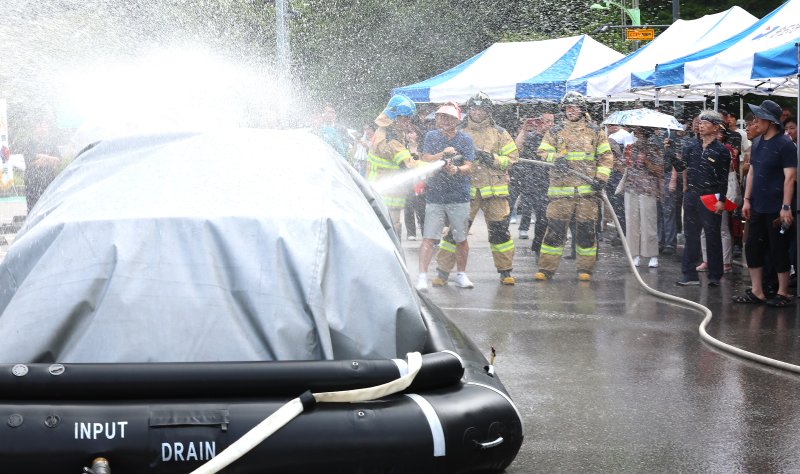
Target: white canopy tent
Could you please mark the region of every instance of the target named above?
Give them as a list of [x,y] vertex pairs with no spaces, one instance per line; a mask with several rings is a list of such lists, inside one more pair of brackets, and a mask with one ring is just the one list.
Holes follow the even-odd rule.
[[800,42],[800,0],[789,0],[771,13],[733,37],[690,55],[656,66],[655,84],[663,93],[672,94],[728,95],[753,93],[783,96],[796,96],[798,92],[798,56],[796,43]]
[[622,54],[599,43],[587,35],[581,35],[541,41],[496,43],[477,55],[461,64],[436,76],[416,84],[394,89],[392,94],[403,94],[418,103],[455,101],[463,103],[480,90],[486,93],[493,101],[502,103],[538,99],[558,100],[563,96],[567,80],[578,77],[623,58]]
[[[716,44],[722,39],[730,38],[755,23],[758,19],[740,7],[736,6],[722,12],[704,16],[694,20],[679,20],[644,47],[614,63],[580,78],[568,81],[568,89],[577,91],[590,98],[610,100],[625,100],[648,99],[654,96],[655,73],[655,65],[699,51]],[[702,101],[702,96],[694,99]]]

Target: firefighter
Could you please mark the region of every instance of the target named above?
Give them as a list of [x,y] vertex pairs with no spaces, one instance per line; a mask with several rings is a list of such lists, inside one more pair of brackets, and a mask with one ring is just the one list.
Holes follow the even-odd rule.
[[[488,229],[488,238],[495,266],[500,275],[500,282],[505,285],[515,285],[515,279],[511,274],[513,268],[514,244],[509,231],[508,170],[511,164],[518,162],[519,154],[515,141],[507,131],[495,123],[492,114],[492,102],[487,95],[481,92],[470,98],[467,104],[468,110],[468,117],[461,129],[473,139],[475,150],[475,161],[470,176],[470,203],[469,226],[471,226],[478,211],[482,210]],[[437,258],[437,277],[432,280],[433,286],[444,286],[455,263],[455,242],[449,232],[440,243],[440,251]]]
[[[590,281],[597,257],[597,245],[595,227],[601,201],[600,193],[609,177],[613,163],[613,157],[608,141],[600,127],[588,121],[585,98],[577,92],[568,92],[560,102],[565,118],[563,125],[550,130],[543,139],[539,147],[539,156],[555,166],[550,173],[548,192],[549,204],[547,210],[548,225],[541,248],[538,264],[540,270],[533,276],[537,280],[550,280],[556,271],[563,253],[568,225],[574,216],[576,220],[575,244],[576,266],[579,281]],[[591,182],[572,173],[579,173],[589,178]]]
[[[416,162],[406,143],[406,132],[414,128],[411,119],[416,112],[416,107],[413,101],[402,95],[395,95],[388,102],[384,110],[374,121],[379,128],[374,133],[368,152],[368,164],[367,179],[372,182],[392,176],[402,171],[402,169],[415,167]],[[393,227],[399,238],[401,234],[401,215],[406,203],[407,186],[400,186],[383,192],[381,196],[389,212]]]

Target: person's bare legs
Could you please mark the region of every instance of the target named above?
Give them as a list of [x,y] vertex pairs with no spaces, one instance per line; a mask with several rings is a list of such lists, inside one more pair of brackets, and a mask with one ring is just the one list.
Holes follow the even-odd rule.
[[[765,295],[763,289],[762,283],[763,271],[762,267],[754,268],[750,267],[748,270],[750,276],[751,282],[751,292],[757,297],[765,301]],[[787,274],[786,283],[786,287],[788,290],[788,271]],[[779,282],[780,280],[780,274],[779,275]]]
[[789,292],[790,272],[786,271],[788,272],[777,273],[777,276],[779,285],[778,294],[789,297]]
[[[430,239],[423,239],[420,247],[419,256],[419,274],[427,274],[428,267],[432,259],[433,255],[433,249],[435,241]],[[458,245],[457,247],[457,263],[458,261]],[[458,262],[459,269],[461,264]],[[466,258],[464,264],[466,264]]]

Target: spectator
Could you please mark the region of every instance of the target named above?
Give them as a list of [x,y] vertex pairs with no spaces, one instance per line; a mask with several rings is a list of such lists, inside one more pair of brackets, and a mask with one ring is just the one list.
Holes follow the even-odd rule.
[[312,125],[313,131],[332,147],[344,158],[346,158],[350,149],[353,144],[353,140],[348,133],[346,128],[336,123],[337,116],[335,108],[330,104],[325,104],[322,113],[316,117]]
[[[517,182],[510,195],[510,203],[514,203],[519,196],[519,239],[527,239],[531,221],[531,212],[535,215],[534,237],[531,248],[533,252],[539,252],[547,224],[546,211],[548,203],[547,192],[549,178],[548,167],[522,162],[513,165],[511,169],[512,182]],[[536,117],[525,119],[516,139],[517,145],[520,149],[521,157],[528,160],[539,160],[537,151],[542,138],[554,125],[554,114],[544,113]]]
[[682,123],[686,129],[671,133],[664,141],[664,163],[661,203],[661,219],[659,231],[659,245],[660,253],[667,255],[675,254],[677,246],[677,236],[680,217],[680,198],[683,191],[683,182],[679,180],[680,174],[672,164],[680,157],[680,152],[689,139],[688,132],[688,127],[684,119]]
[[[791,230],[796,207],[793,199],[797,167],[796,158],[796,148],[788,136],[783,133],[780,117],[781,109],[774,101],[766,100],[759,106],[748,104],[756,119],[756,132],[761,138],[752,150],[742,213],[748,221],[748,234],[745,251],[752,287],[742,295],[734,297],[734,301],[740,303],[766,303],[771,306],[787,306],[793,302],[789,294],[789,249],[792,238]],[[767,252],[777,273],[778,281],[778,292],[769,300],[762,285],[762,271],[764,264],[764,256]]]
[[[423,239],[419,254],[419,272],[416,288],[423,291],[428,289],[427,270],[433,255],[433,247],[440,239],[447,220],[455,245],[455,256],[457,271],[455,285],[462,288],[473,288],[473,284],[465,273],[469,249],[467,238],[470,207],[470,187],[469,176],[475,156],[474,142],[467,134],[457,129],[461,121],[461,111],[457,104],[450,103],[438,108],[435,117],[437,129],[428,132],[424,138],[422,160],[426,162],[446,160],[445,166],[427,179],[425,221],[423,228]],[[463,157],[463,163],[452,161],[457,154]]]
[[785,130],[786,135],[790,138],[792,142],[796,145],[798,144],[797,125],[797,119],[794,117],[790,117],[783,121],[783,125]]
[[625,148],[625,154],[627,158],[627,171],[624,200],[627,230],[626,239],[636,266],[640,266],[640,257],[650,258],[648,267],[658,268],[657,207],[663,175],[663,146],[657,140],[652,130],[642,127],[632,127],[634,142]]
[[362,126],[362,134],[355,144],[353,156],[353,166],[360,174],[366,178],[368,158],[368,152],[372,138],[375,132],[375,124],[367,122]]
[[[732,271],[733,246],[734,242],[733,235],[730,224],[731,214],[725,210],[721,214],[722,216],[720,229],[721,237],[723,260],[723,273],[728,273]],[[729,132],[726,128],[726,124],[722,124],[716,138],[724,144],[731,154],[732,158],[730,171],[737,175],[737,181],[736,185],[739,186],[738,181],[738,153],[736,149],[728,143],[728,139],[733,132]],[[703,262],[696,268],[698,272],[704,272],[708,269],[706,240],[704,230],[701,234],[701,245]]]
[[[626,232],[626,224],[624,202],[624,192],[617,193],[617,189],[626,169],[626,161],[623,146],[618,143],[610,136],[612,131],[618,131],[619,125],[610,125],[606,128],[609,133],[608,142],[614,158],[614,162],[610,176],[605,190],[608,198],[611,203],[613,211],[621,225],[622,231],[622,235],[616,235],[610,240],[613,245],[621,245],[621,240]],[[613,219],[606,215],[606,219],[611,221],[613,226]],[[603,231],[607,226],[603,225]]]
[[780,120],[779,124],[780,123],[781,125],[784,121],[793,116],[793,112],[791,108],[787,106],[784,106],[781,111]]
[[[727,148],[717,140],[717,133],[724,120],[719,113],[708,110],[699,115],[698,129],[699,139],[691,142],[685,148],[679,161],[674,163],[677,169],[686,171],[687,189],[684,194],[684,231],[686,243],[682,259],[682,269],[683,277],[676,283],[681,286],[696,285],[700,284],[696,267],[701,261],[700,233],[704,229],[707,240],[708,260],[708,287],[718,287],[723,274],[721,231],[721,214],[724,209],[731,155]],[[701,195],[718,195],[713,211],[708,210],[701,200]]]

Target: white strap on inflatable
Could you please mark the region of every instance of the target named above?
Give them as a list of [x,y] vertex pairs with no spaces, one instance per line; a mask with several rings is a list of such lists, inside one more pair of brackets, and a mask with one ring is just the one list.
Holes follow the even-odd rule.
[[[304,411],[300,398],[294,398],[253,428],[219,454],[190,474],[212,474],[220,471],[244,455]],[[408,361],[408,373],[392,381],[377,386],[340,392],[325,392],[313,395],[317,402],[353,402],[373,400],[402,391],[409,387],[421,368],[423,358],[419,352],[407,353]]]
[[422,362],[422,357],[419,352],[407,353],[408,361],[408,373],[394,380],[381,385],[360,389],[346,391],[332,392],[326,392],[314,394],[315,399],[319,402],[353,402],[373,400],[395,393],[403,391],[410,386],[413,380],[421,368]]
[[251,450],[265,439],[287,424],[298,415],[303,412],[303,406],[298,397],[287,403],[224,450],[217,456],[211,459],[200,467],[192,472],[192,474],[207,474],[216,473],[240,458]]
[[433,457],[441,457],[445,456],[445,448],[446,446],[445,439],[441,422],[433,407],[427,399],[417,394],[407,394],[405,395],[418,404],[429,424],[433,440]]

